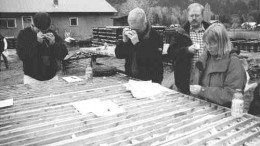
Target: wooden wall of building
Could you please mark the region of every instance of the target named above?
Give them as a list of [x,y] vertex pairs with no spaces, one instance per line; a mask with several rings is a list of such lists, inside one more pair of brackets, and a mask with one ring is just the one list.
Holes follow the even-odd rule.
[[[113,13],[50,13],[52,21],[51,28],[55,30],[63,39],[64,37],[65,30],[70,31],[72,36],[76,38],[77,39],[84,39],[88,38],[92,36],[92,27],[100,27],[111,26],[113,25],[113,21],[111,18],[113,17]],[[35,15],[31,13],[19,14],[1,14],[0,12],[0,18],[15,18],[16,20],[16,28],[0,28],[0,30],[1,34],[7,37],[12,37],[16,38],[19,32],[19,31],[23,29],[22,22],[22,16],[31,16]],[[70,23],[69,18],[71,17],[78,17],[78,26],[70,26]]]

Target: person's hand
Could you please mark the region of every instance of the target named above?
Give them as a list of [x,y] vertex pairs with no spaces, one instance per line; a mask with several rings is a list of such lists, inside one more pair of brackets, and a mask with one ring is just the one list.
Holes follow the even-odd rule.
[[189,52],[193,53],[194,54],[200,49],[200,45],[196,43],[192,45],[188,48]]
[[37,41],[41,43],[43,43],[44,37],[45,37],[43,33],[42,32],[38,32],[37,35]]
[[127,42],[129,39],[127,35],[126,36],[127,32],[126,34],[127,31],[131,31],[130,28],[126,27],[125,29],[124,27],[122,34],[123,38],[123,42]]
[[133,45],[137,44],[139,41],[138,35],[136,31],[134,30],[130,30],[132,31],[126,31],[126,34],[127,36],[131,41]]
[[53,33],[47,33],[46,32],[45,37],[49,42],[50,45],[53,45],[55,42],[55,35],[54,37]]
[[195,95],[198,95],[202,88],[200,85],[190,85],[190,92]]

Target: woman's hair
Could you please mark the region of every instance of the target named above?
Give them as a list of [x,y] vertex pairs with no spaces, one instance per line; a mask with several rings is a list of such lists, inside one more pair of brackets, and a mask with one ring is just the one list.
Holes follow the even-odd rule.
[[205,32],[203,36],[203,41],[207,43],[217,43],[218,45],[218,54],[217,52],[218,57],[221,57],[227,54],[231,51],[232,46],[230,40],[228,36],[227,31],[224,25],[220,23],[215,23],[208,27],[208,28]]

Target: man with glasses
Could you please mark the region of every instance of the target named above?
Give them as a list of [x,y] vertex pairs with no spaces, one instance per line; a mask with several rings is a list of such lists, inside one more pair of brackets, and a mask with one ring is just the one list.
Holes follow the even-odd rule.
[[151,80],[157,83],[161,83],[163,77],[163,73],[162,54],[163,42],[162,38],[156,31],[152,29],[149,23],[143,10],[139,8],[135,8],[129,13],[128,18],[128,22],[129,26],[123,30],[123,41],[118,43],[115,50],[116,57],[120,59],[125,59],[125,70],[127,75],[143,80]]
[[188,12],[188,23],[187,23],[183,26],[187,33],[188,32],[193,43],[193,45],[188,48],[188,51],[193,54],[192,60],[192,64],[191,68],[194,69],[195,64],[198,60],[201,54],[202,55],[204,52],[204,47],[202,38],[205,31],[209,26],[209,24],[203,20],[204,7],[200,4],[196,3],[192,3],[194,4],[189,5],[187,10]]
[[41,12],[40,13],[36,13],[33,19],[33,23],[31,26],[24,29],[19,32],[17,46],[17,53],[19,57],[23,62],[24,80],[24,84],[30,84],[41,83],[41,81],[52,80],[57,80],[56,72],[59,70],[58,65],[64,58],[68,53],[68,52],[61,38],[54,31],[49,29],[51,21],[49,14]]
[[[174,64],[175,85],[181,93],[188,94],[190,94],[190,90],[189,86],[191,81],[190,80],[192,76],[194,76],[195,63],[197,62],[200,56],[201,55],[202,55],[204,51],[204,47],[202,38],[205,31],[209,26],[209,23],[203,21],[203,18],[204,8],[201,4],[195,3],[193,3],[189,5],[187,9],[188,13],[188,22],[184,24],[182,28],[183,28],[186,33],[190,38],[192,42],[191,46],[187,47],[180,42],[173,41],[174,43],[169,46],[168,52],[170,56],[176,56],[177,59],[173,60]],[[185,46],[186,47],[179,47],[181,46]]]

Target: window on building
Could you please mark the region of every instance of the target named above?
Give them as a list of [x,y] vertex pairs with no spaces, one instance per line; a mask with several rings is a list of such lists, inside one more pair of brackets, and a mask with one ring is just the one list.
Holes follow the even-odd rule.
[[53,6],[54,8],[58,8],[58,0],[53,0]]
[[16,19],[14,18],[0,18],[0,28],[16,28]]
[[32,16],[23,16],[22,19],[23,17],[23,22],[30,23],[32,23]]
[[55,5],[58,5],[58,0],[53,0],[53,4]]
[[31,26],[31,25],[33,22],[32,16],[22,16],[22,27],[25,28]]
[[70,22],[70,26],[78,26],[78,17],[73,17],[69,18]]

